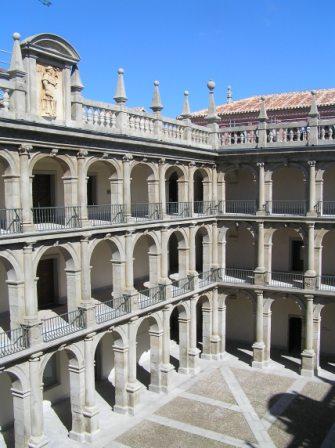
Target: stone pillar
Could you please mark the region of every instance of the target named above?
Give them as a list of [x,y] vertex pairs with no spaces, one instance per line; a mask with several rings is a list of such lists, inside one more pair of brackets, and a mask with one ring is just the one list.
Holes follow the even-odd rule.
[[197,347],[197,312],[196,307],[199,295],[194,295],[190,300],[190,347],[188,352],[189,362],[189,369],[190,373],[195,374],[199,371],[199,355],[200,351]]
[[125,263],[125,285],[127,294],[132,294],[134,291],[133,267],[133,236],[132,232],[127,232],[125,236],[125,252],[126,256]]
[[268,177],[265,182],[265,194],[267,206],[267,208],[266,210],[268,214],[271,214],[272,213],[272,209],[273,189],[273,184],[272,179],[270,176],[273,174],[269,171],[268,170],[267,175]]
[[315,355],[313,347],[313,299],[314,299],[313,295],[305,295],[305,302],[306,306],[305,311],[305,339],[304,337],[305,346],[303,351],[301,354],[301,375],[306,376],[312,377],[314,374],[314,363]]
[[78,204],[80,208],[80,213],[82,226],[86,226],[88,223],[87,197],[87,171],[85,165],[85,157],[87,152],[83,150],[80,150],[77,155],[77,161],[78,183]]
[[212,309],[211,305],[208,301],[202,304],[202,328],[203,332],[202,339],[202,347],[201,358],[206,359],[212,359],[211,347],[212,325]]
[[193,276],[197,275],[196,266],[196,255],[195,240],[196,230],[195,222],[191,222],[189,226],[189,275],[193,275]]
[[225,293],[220,293],[219,295],[218,306],[218,335],[220,339],[220,347],[219,352],[221,360],[222,359],[224,359],[226,355],[226,302],[227,294]]
[[227,229],[223,228],[222,228],[220,232],[220,239],[218,243],[219,259],[219,267],[224,270],[225,270],[226,266],[226,241]]
[[[84,366],[78,366],[76,362],[72,363],[70,359],[69,364],[70,393],[71,410],[72,418],[72,428],[69,434],[69,438],[82,443],[85,439],[86,434],[84,409],[85,401],[85,391],[86,387],[85,380],[87,375],[86,374]],[[94,372],[94,364],[92,363],[93,374]],[[90,436],[92,435],[89,433],[89,440],[92,440]],[[94,380],[94,375],[93,377],[93,382]],[[93,388],[94,386],[94,381],[93,383]]]
[[188,199],[190,206],[191,210],[190,212],[192,217],[194,213],[194,174],[196,169],[196,165],[195,162],[191,161],[189,165],[188,174],[189,183],[188,186]]
[[30,408],[29,410],[30,402],[30,390],[17,390],[14,385],[11,389],[13,404],[14,426],[14,442],[16,448],[25,448],[29,445],[30,431]]
[[123,203],[125,207],[125,212],[127,220],[127,221],[130,219],[131,215],[131,179],[130,175],[131,171],[131,166],[132,156],[128,154],[126,154],[123,158]]
[[90,333],[84,340],[85,364],[85,394],[83,394],[85,398],[85,404],[83,413],[85,426],[86,436],[87,440],[90,441],[94,440],[96,435],[99,431],[99,410],[96,404],[95,375],[94,344],[93,346],[95,333]]
[[265,243],[266,262],[266,269],[265,282],[266,284],[270,282],[271,281],[272,263],[272,246],[273,246],[272,242],[270,242],[266,244]]
[[262,368],[264,365],[264,357],[265,347],[263,333],[264,328],[263,315],[263,291],[255,291],[257,296],[256,311],[256,330],[255,332],[256,336],[256,340],[252,347],[253,349],[253,360],[252,365],[253,367]]
[[219,175],[217,186],[218,195],[219,207],[219,213],[221,214],[225,214],[226,194],[225,176],[222,172],[220,177]]
[[161,253],[156,253],[148,252],[149,262],[149,282],[151,287],[157,285],[160,278],[161,266],[160,268],[161,257]]
[[264,242],[264,222],[258,222],[257,248],[257,267],[255,271],[255,284],[262,285],[265,283],[265,265]]
[[213,359],[219,359],[220,357],[220,346],[219,325],[218,302],[218,289],[217,287],[213,289],[212,294],[212,332],[210,340],[211,342],[211,355]]
[[315,354],[314,361],[314,371],[317,376],[318,372],[318,371],[320,367],[320,350],[321,328],[321,311],[324,305],[317,305],[314,307],[313,320],[313,349]]
[[304,287],[307,289],[315,289],[316,285],[316,276],[314,259],[315,253],[314,247],[315,239],[315,234],[314,223],[308,223],[308,269],[305,273],[304,280]]
[[40,448],[48,445],[48,442],[45,437],[44,433],[43,410],[43,387],[40,380],[41,376],[40,367],[41,369],[41,351],[29,359],[29,370],[31,394],[30,395],[30,411],[31,427],[29,445],[28,443],[29,448]]
[[4,195],[5,205],[4,203],[6,209],[17,209],[21,208],[20,189],[20,176],[12,174],[4,174],[2,177],[4,181]]
[[31,208],[32,208],[32,192],[29,171],[29,163],[30,151],[32,150],[32,146],[28,145],[21,145],[19,149],[20,163],[20,193],[21,197],[22,219],[22,223],[23,231],[28,232],[33,230],[33,220]]
[[81,300],[80,307],[83,311],[85,316],[85,322],[86,328],[94,326],[96,324],[95,311],[94,303],[93,303],[91,295],[91,268],[90,263],[89,242],[89,238],[86,237],[80,240],[81,258]]
[[122,205],[123,203],[123,194],[122,190],[123,186],[123,179],[121,178],[116,178],[112,176],[110,178],[109,176],[110,186],[111,196],[111,200],[112,214],[113,212],[113,206],[118,205]]
[[137,321],[138,317],[134,317],[129,321],[128,326],[128,339],[129,343],[128,356],[128,381],[126,391],[127,389],[128,401],[128,412],[133,416],[139,403],[141,390],[143,389],[143,385],[137,380],[137,364],[136,349],[137,343],[136,339],[137,329]]
[[213,222],[212,225],[212,258],[211,267],[212,269],[216,269],[219,267],[218,256],[218,229],[217,222]]
[[216,206],[218,198],[217,179],[218,178],[217,174],[217,170],[216,165],[213,165],[212,170],[212,195],[211,199],[214,203]]
[[258,207],[257,214],[263,215],[262,214],[264,213],[265,197],[265,177],[264,164],[265,163],[261,162],[257,163],[258,169],[259,167],[258,186]]
[[174,370],[174,366],[170,362],[170,318],[172,309],[172,305],[168,305],[163,308],[163,330],[162,353],[161,378],[161,387],[162,391],[168,393],[170,389],[171,385],[171,380]]
[[264,299],[263,316],[263,337],[265,346],[264,355],[264,366],[268,366],[270,364],[271,358],[271,324],[272,314],[271,307],[273,300],[268,298]]
[[190,323],[190,319],[185,316],[180,316],[180,313],[178,318],[179,330],[179,366],[178,373],[187,374],[189,373],[189,349]]
[[162,211],[162,219],[166,219],[166,189],[165,172],[166,162],[164,158],[163,158],[159,160],[159,202],[161,203]]
[[150,381],[149,390],[157,393],[161,392],[162,388],[162,378],[161,374],[162,358],[162,347],[163,331],[149,329],[150,341]]
[[309,169],[309,206],[308,215],[311,216],[316,216],[316,207],[315,209],[316,203],[316,175],[315,177],[316,171],[316,162],[314,161],[308,161]]
[[113,279],[113,291],[112,295],[115,297],[119,296],[125,288],[125,261],[123,260],[115,260],[111,260],[112,265]]
[[114,358],[115,372],[115,399],[114,412],[122,414],[126,414],[128,411],[127,381],[128,377],[128,347],[121,346],[118,344],[114,344],[113,347]]

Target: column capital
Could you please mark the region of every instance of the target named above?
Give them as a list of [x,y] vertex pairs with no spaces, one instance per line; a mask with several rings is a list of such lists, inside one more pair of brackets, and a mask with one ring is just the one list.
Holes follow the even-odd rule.
[[87,149],[79,149],[79,150],[76,155],[77,159],[84,159],[88,154],[88,153]]
[[316,165],[316,161],[314,160],[309,161],[307,162],[310,167],[315,167]]
[[257,164],[256,165],[260,168],[264,168],[265,164],[264,162],[257,162]]
[[128,153],[126,153],[122,158],[122,159],[124,163],[131,162],[133,159],[133,155]]
[[18,147],[19,156],[25,156],[23,155],[30,157],[30,153],[33,149],[33,146],[29,144],[23,144]]
[[304,297],[305,298],[307,302],[313,301],[314,299],[314,295],[310,294],[305,294]]

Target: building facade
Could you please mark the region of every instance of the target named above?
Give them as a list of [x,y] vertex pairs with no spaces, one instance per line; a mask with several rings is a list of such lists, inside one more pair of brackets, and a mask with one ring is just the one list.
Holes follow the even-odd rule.
[[[128,108],[123,70],[119,68],[114,105],[85,99],[78,68],[79,56],[74,48],[61,37],[43,33],[22,40],[15,33],[10,69],[0,72],[0,170],[0,278],[2,294],[0,304],[0,381],[1,399],[0,424],[3,434],[11,430],[17,447],[40,447],[48,445],[44,430],[43,399],[55,403],[68,398],[72,418],[68,436],[78,441],[92,442],[99,431],[99,409],[96,402],[96,389],[101,381],[110,382],[114,413],[135,414],[145,387],[157,393],[170,391],[173,366],[170,359],[170,341],[175,340],[179,348],[178,374],[196,374],[199,357],[222,360],[231,346],[249,346],[253,354],[250,361],[255,368],[267,368],[274,353],[291,353],[297,360],[302,375],[312,376],[319,371],[321,361],[334,355],[335,279],[335,192],[334,117],[319,114],[318,92],[308,93],[309,106],[299,119],[273,122],[268,118],[265,99],[260,99],[258,115],[252,123],[227,126],[216,113],[213,81],[208,82],[209,104],[204,124],[196,124],[198,114],[191,114],[186,91],[182,114],[178,120],[163,117],[159,83],[155,81],[150,114],[141,108]],[[150,376],[141,377],[141,355],[150,352]]]

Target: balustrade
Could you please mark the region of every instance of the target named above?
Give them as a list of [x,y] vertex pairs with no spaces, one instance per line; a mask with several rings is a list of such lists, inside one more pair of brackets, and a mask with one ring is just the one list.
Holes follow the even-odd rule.
[[97,103],[86,99],[83,105],[83,120],[84,124],[90,126],[94,127],[98,127],[108,129],[116,129],[117,110],[111,105],[103,103]]
[[274,125],[267,129],[267,141],[270,145],[283,144],[289,143],[290,144],[304,144],[307,142],[309,129],[307,123],[308,122],[297,122],[299,123],[287,124],[281,123]]

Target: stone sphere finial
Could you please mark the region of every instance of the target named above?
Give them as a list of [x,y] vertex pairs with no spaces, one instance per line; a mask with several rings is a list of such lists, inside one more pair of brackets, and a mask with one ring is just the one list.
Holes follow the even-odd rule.
[[154,86],[159,86],[159,81],[157,80],[154,81]]
[[211,81],[208,81],[207,86],[210,91],[213,91],[215,88],[215,82],[213,80],[209,80]]
[[185,96],[189,96],[189,91],[187,90],[185,90],[184,93]]
[[264,96],[260,96],[262,97],[260,98],[263,103],[265,101],[265,97]]
[[311,95],[315,96],[316,95],[316,91],[315,90],[311,90]]
[[119,68],[118,70],[118,74],[124,74],[124,69],[123,68]]
[[21,36],[18,32],[14,32],[12,38],[13,36],[13,40],[20,40]]

